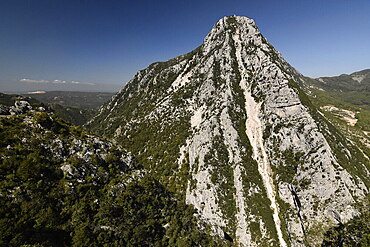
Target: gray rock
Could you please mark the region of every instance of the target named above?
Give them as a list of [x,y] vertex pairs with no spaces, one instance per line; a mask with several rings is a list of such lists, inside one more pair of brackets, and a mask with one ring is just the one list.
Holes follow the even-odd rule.
[[[121,141],[127,140],[143,147],[140,155],[153,163],[150,168],[156,172],[164,162],[161,157],[155,158],[148,150],[157,150],[157,145],[148,145],[135,137],[143,133],[148,134],[148,129],[139,129],[146,122],[149,127],[161,122],[152,133],[164,135],[163,140],[170,141],[172,137],[187,135],[184,142],[175,147],[178,151],[172,158],[177,159],[178,165],[169,176],[163,176],[163,180],[180,179],[180,171],[186,170],[185,191],[177,191],[184,194],[187,203],[193,204],[205,221],[213,225],[213,231],[223,237],[225,231],[232,234],[239,246],[303,246],[306,240],[315,245],[322,239],[322,232],[309,235],[308,233],[337,223],[338,214],[343,222],[352,217],[354,210],[350,204],[368,192],[370,162],[336,130],[332,128],[312,105],[302,100],[303,94],[299,88],[300,76],[267,41],[260,33],[253,20],[245,17],[232,16],[218,21],[197,50],[164,63],[156,63],[137,73],[131,81],[105,105],[100,109],[98,114],[89,124]],[[177,130],[175,125],[179,119],[187,119],[187,130]],[[131,104],[137,104],[134,111],[125,115],[119,113]],[[165,132],[171,125],[173,132]],[[334,218],[333,210],[338,213]]]

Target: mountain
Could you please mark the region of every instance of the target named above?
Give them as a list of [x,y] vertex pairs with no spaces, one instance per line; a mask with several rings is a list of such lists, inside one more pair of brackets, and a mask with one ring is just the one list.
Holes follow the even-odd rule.
[[37,93],[31,92],[22,94],[22,95],[31,97],[36,99],[44,103],[53,104],[57,104],[65,107],[69,107],[87,110],[94,110],[98,108],[112,97],[115,93],[103,92],[88,92],[66,91],[42,91]]
[[[367,111],[370,111],[370,69],[356,72],[349,75],[344,74],[339,76],[329,77],[322,77],[314,79],[307,77],[303,79],[310,88],[314,90],[319,90],[326,93],[330,97],[336,98],[355,107],[362,108]],[[370,127],[365,127],[368,129]]]
[[331,123],[311,101],[303,89],[303,76],[290,66],[259,31],[253,20],[245,17],[229,16],[218,21],[206,37],[203,44],[191,52],[165,62],[158,62],[139,72],[107,103],[101,107],[98,114],[86,126],[100,134],[114,139],[136,155],[138,159],[151,174],[186,203],[191,204],[200,212],[204,221],[212,225],[212,233],[222,236],[226,235],[233,240],[236,246],[305,246],[319,244],[328,228],[337,224],[337,219],[345,223],[357,213],[352,204],[368,193],[370,181],[370,159],[337,129]]
[[10,114],[9,109],[14,106],[15,102],[24,101],[28,102],[32,106],[37,108],[40,107],[44,108],[44,110],[49,112],[53,112],[58,115],[62,119],[71,123],[75,125],[82,125],[88,121],[92,117],[96,114],[96,110],[90,109],[84,109],[61,105],[56,103],[51,103],[46,100],[40,101],[34,98],[34,94],[27,94],[33,96],[25,96],[14,94],[8,94],[0,93],[0,106],[3,112],[2,114]]
[[324,88],[328,88],[340,91],[369,91],[370,89],[370,69],[366,69],[361,71],[355,72],[349,75],[345,74],[343,74],[339,76],[327,77],[323,77],[317,78],[317,80],[322,83],[321,84]]
[[56,115],[40,111],[24,101],[16,101],[11,115],[0,115],[0,246],[192,246],[196,245],[209,246],[226,246],[226,240],[206,234],[208,226],[204,224],[198,224],[194,208],[180,201],[138,164],[133,155],[118,145],[105,139],[91,134],[60,119]]
[[72,123],[76,125],[83,125],[96,114],[96,110],[104,103],[108,101],[114,94],[107,92],[88,92],[66,91],[39,91],[37,92],[32,92],[21,94],[27,97],[31,97],[41,102],[50,106],[53,110],[56,113],[63,119]]
[[44,107],[45,105],[39,101],[31,97],[25,97],[20,95],[10,94],[0,93],[0,105],[6,108],[13,107],[16,101],[26,101],[32,106],[35,108],[40,107]]
[[64,120],[71,123],[75,125],[81,126],[84,124],[92,117],[96,114],[96,110],[83,109],[79,108],[72,107],[60,105],[59,104],[49,103],[50,104],[46,104],[51,108],[54,113]]

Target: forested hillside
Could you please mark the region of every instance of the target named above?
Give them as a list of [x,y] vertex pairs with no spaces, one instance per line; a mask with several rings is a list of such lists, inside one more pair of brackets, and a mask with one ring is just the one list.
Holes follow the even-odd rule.
[[218,238],[207,234],[207,225],[197,223],[194,208],[177,199],[136,162],[132,155],[117,145],[87,132],[64,121],[52,114],[31,109],[21,114],[1,116],[0,123],[0,246],[160,246],[221,246],[226,243]]

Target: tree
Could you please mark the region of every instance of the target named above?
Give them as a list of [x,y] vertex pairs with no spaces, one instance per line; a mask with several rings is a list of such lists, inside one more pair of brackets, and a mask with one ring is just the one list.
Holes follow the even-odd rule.
[[341,224],[328,230],[325,235],[322,246],[353,246],[366,247],[370,246],[370,193],[365,198],[355,204],[358,214],[345,224]]

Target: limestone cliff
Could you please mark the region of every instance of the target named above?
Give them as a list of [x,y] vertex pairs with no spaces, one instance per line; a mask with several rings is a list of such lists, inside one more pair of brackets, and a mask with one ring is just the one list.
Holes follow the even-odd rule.
[[334,128],[311,103],[299,86],[301,75],[285,61],[260,33],[253,20],[245,17],[231,16],[220,19],[206,37],[203,44],[192,52],[165,62],[155,63],[135,75],[112,100],[102,107],[97,116],[87,125],[99,133],[113,137],[137,156],[148,169],[172,191],[181,196],[186,202],[195,206],[204,220],[212,224],[214,233],[231,237],[236,246],[303,246],[317,243],[326,227],[336,222],[334,215],[339,215],[344,222],[355,214],[350,204],[368,193],[370,178],[370,160]]

